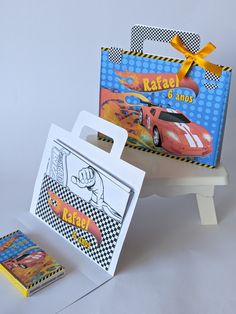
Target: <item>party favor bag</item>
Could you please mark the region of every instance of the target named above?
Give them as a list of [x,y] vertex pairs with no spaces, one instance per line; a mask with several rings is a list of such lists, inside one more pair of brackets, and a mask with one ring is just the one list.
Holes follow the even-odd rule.
[[[145,172],[120,159],[127,137],[127,131],[87,112],[82,111],[79,116],[71,133],[54,125],[51,127],[36,182],[30,212],[74,246],[78,251],[84,254],[94,263],[110,275],[114,274],[122,246],[130,223],[143,181]],[[109,154],[81,137],[81,133],[84,127],[88,127],[104,133],[114,139],[114,144]]]
[[[35,313],[35,308],[37,313],[58,313],[102,285],[113,277],[124,241],[129,227],[143,181],[145,172],[120,159],[127,137],[127,131],[86,111],[81,111],[72,130],[68,131],[55,125],[51,125],[35,184],[30,210],[9,219],[6,224],[2,224],[0,237],[5,240],[5,235],[10,233],[14,230],[20,230],[32,240],[28,245],[25,240],[18,237],[13,237],[10,242],[4,240],[0,249],[2,257],[16,252],[19,256],[12,261],[17,274],[25,280],[33,280],[31,291],[52,281],[65,270],[65,276],[51,286],[39,292],[36,296],[26,300],[17,298],[13,290],[3,287],[4,293],[1,302],[1,313]],[[84,133],[91,134],[91,129],[101,132],[114,140],[111,150],[107,152],[98,147],[96,137],[85,138]],[[32,242],[36,243],[57,260],[63,268],[55,269],[46,255],[29,256],[30,248],[34,251],[39,249]],[[22,265],[23,258],[28,260],[32,264]],[[8,305],[11,298],[17,300],[15,304]],[[12,282],[19,285],[18,281],[14,280],[8,276]]]
[[[128,139],[127,144],[135,148],[149,151],[169,157],[212,168],[216,166],[220,158],[232,69],[230,67],[214,65],[204,58],[216,48],[213,44],[209,43],[200,49],[200,38],[198,34],[140,25],[136,25],[132,28],[131,37],[131,47],[129,52],[118,48],[102,48],[101,61],[100,102],[99,113],[101,117],[122,127],[128,131]],[[185,60],[171,58],[143,53],[143,44],[145,40],[154,40],[159,42],[170,43],[173,47],[184,55]],[[101,135],[103,139],[108,139]]]

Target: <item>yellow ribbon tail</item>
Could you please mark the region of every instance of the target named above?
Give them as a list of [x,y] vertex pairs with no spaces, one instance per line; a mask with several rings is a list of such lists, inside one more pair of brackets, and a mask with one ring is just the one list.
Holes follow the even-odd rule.
[[203,48],[198,51],[197,55],[202,58],[208,55],[213,52],[216,48],[216,47],[213,43],[209,42],[203,47]]
[[189,57],[189,59],[186,59],[183,63],[177,74],[177,76],[180,82],[185,76],[186,76],[189,70],[190,69],[193,62],[193,59],[192,61]]
[[197,58],[196,61],[199,66],[212,73],[220,77],[222,73],[222,69],[221,67],[201,58]]

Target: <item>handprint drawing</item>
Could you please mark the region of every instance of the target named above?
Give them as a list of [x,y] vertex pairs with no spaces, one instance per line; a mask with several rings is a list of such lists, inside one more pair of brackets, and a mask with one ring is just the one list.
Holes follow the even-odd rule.
[[80,188],[87,188],[90,192],[91,190],[91,197],[90,201],[91,205],[98,209],[103,211],[104,212],[112,218],[119,222],[121,222],[122,217],[119,213],[114,210],[111,206],[104,201],[104,184],[101,176],[97,170],[90,166],[88,166],[88,167],[80,169],[78,172],[78,176],[72,176],[71,179],[72,183],[76,185]]

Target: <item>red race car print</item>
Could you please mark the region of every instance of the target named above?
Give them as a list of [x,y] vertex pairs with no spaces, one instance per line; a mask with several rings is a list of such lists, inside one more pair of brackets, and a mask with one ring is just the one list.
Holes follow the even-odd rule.
[[20,267],[25,269],[29,267],[36,266],[34,265],[43,263],[46,253],[42,251],[37,251],[39,252],[33,252],[29,254],[24,254],[14,259],[11,259],[3,263],[10,269],[17,268],[15,267]]
[[140,108],[139,123],[146,128],[153,139],[153,144],[157,147],[161,147],[172,154],[180,156],[205,156],[212,152],[212,138],[209,132],[203,127],[189,120],[181,111],[172,109],[155,106],[143,106]]

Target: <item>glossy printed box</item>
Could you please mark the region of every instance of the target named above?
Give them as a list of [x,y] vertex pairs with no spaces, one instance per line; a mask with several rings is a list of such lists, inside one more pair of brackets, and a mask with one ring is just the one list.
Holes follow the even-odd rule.
[[0,271],[23,295],[27,297],[36,292],[47,285],[60,278],[64,275],[64,268],[51,256],[37,245],[22,232],[19,229],[9,234],[0,238]]
[[231,67],[221,67],[222,71],[221,77],[217,77],[198,65],[194,64],[186,76],[179,81],[177,75],[181,67],[183,60],[157,56],[134,51],[114,50],[114,48],[102,48],[101,61],[100,104],[100,116],[105,119],[126,129],[129,134],[128,143],[136,147],[141,147],[147,150],[154,151],[158,154],[173,156],[178,159],[210,167],[215,167],[219,161],[224,130],[231,75]]

